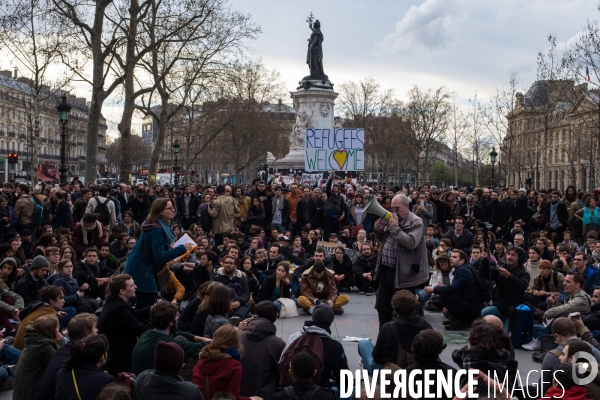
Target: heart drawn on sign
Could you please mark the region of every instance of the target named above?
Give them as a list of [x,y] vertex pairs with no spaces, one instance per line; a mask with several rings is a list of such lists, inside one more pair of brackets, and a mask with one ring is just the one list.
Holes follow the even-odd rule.
[[343,169],[347,161],[348,154],[348,150],[339,150],[332,153],[332,156],[338,165],[340,170],[344,170]]

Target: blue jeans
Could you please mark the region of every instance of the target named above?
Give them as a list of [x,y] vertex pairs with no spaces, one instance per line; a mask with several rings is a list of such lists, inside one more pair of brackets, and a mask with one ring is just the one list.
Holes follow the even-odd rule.
[[373,343],[369,340],[362,340],[358,342],[358,352],[361,357],[363,365],[368,371],[370,376],[372,376],[374,370],[380,370],[382,367],[382,365],[375,362],[372,356],[372,354],[374,347]]
[[431,295],[429,295],[422,289],[416,289],[415,292],[418,296],[420,301],[420,311],[423,312],[425,303],[431,298]]
[[[0,361],[9,365],[15,365],[18,363],[21,353],[21,351],[17,349],[10,345],[5,344],[0,353]],[[0,368],[0,373],[2,372],[2,368]]]
[[242,320],[247,318],[250,313],[250,305],[246,304],[242,304],[244,305],[240,305],[237,310],[236,309],[233,315],[241,318]]
[[493,315],[498,317],[503,323],[503,328],[507,333],[508,331],[508,317],[505,316],[501,314],[500,310],[495,306],[487,306],[489,307],[484,307],[481,312],[481,317],[484,317],[488,315]]
[[63,307],[61,310],[67,314],[62,317],[64,318],[59,319],[60,324],[60,328],[63,329],[67,327],[68,323],[72,317],[76,314],[76,309],[73,307]]

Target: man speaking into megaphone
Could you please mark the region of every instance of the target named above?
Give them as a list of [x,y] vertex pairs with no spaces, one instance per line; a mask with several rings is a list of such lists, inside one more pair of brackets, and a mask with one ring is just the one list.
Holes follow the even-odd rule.
[[415,293],[416,289],[425,287],[429,279],[429,271],[426,246],[424,239],[424,226],[421,218],[411,212],[409,208],[410,204],[410,198],[403,194],[398,194],[393,197],[391,204],[392,217],[386,223],[385,218],[381,218],[375,223],[374,228],[375,233],[382,246],[378,259],[375,275],[375,279],[379,284],[375,308],[377,309],[380,327],[392,319],[392,309],[391,300],[395,292],[401,289],[405,289]]

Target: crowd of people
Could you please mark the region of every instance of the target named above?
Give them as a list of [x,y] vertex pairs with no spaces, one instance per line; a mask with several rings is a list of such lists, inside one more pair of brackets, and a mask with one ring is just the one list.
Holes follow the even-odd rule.
[[[518,367],[513,348],[518,347],[533,351],[545,370],[570,369],[577,351],[600,360],[600,202],[600,190],[584,194],[570,185],[566,191],[514,189],[439,190],[427,184],[418,189],[358,185],[349,179],[334,182],[333,174],[324,186],[256,180],[250,185],[185,185],[180,188],[125,184],[84,186],[77,180],[57,187],[3,184],[0,199],[0,325],[3,329],[0,344],[0,390],[13,389],[14,399],[106,399],[137,398],[248,399],[339,399],[340,371],[349,368],[343,346],[332,336],[331,323],[351,305],[349,293],[374,296],[380,331],[375,344],[365,339],[357,345],[362,365],[370,374],[379,369],[432,369],[443,372],[474,368],[508,381],[513,390]],[[516,393],[517,398],[536,398],[556,394],[556,387],[566,387],[567,399],[600,398],[600,379],[582,387],[563,373],[541,383],[538,397]],[[446,331],[468,330],[468,345],[452,354],[456,367],[438,360],[446,344],[424,317],[425,311],[444,313]],[[520,343],[509,323],[525,305],[537,323],[530,343]],[[285,341],[278,337],[275,320],[299,313],[309,314],[302,330]],[[392,215],[388,220],[366,211],[366,204],[374,198]],[[480,391],[498,383],[482,374]]]

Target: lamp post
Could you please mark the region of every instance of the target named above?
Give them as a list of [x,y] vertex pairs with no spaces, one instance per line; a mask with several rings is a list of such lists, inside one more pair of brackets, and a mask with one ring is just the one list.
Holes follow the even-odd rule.
[[179,182],[179,174],[178,159],[177,159],[180,148],[180,146],[177,140],[176,139],[172,147],[175,159],[174,162],[174,167],[175,173],[174,182],[175,188],[178,188]]
[[442,187],[443,175],[443,171],[440,171],[439,175],[440,179],[439,177],[439,183],[440,187]]
[[60,122],[62,126],[61,137],[61,151],[60,155],[61,161],[59,168],[60,176],[60,181],[61,185],[68,182],[67,174],[68,168],[66,164],[66,125],[68,122],[69,111],[70,111],[72,107],[67,101],[66,95],[63,95],[61,103],[58,104],[57,109]]
[[495,165],[498,154],[495,150],[495,147],[493,147],[491,152],[489,153],[492,166],[492,187],[496,186],[495,185],[494,172],[494,165]]

